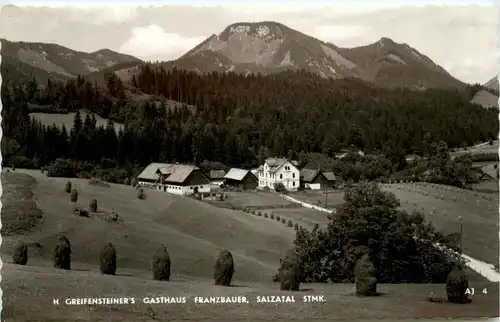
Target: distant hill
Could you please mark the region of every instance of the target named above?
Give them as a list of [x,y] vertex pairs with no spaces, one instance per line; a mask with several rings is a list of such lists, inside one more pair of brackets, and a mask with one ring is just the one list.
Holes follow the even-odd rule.
[[486,87],[492,89],[498,92],[500,89],[498,78],[497,75],[483,85]]
[[364,80],[376,83],[381,86],[393,88],[396,87],[406,87],[414,89],[437,88],[460,87],[465,86],[465,84],[452,76],[442,67],[438,65],[428,57],[406,44],[397,43],[390,39],[385,37],[374,43],[369,45],[352,48],[338,48],[338,51],[357,65],[361,72],[361,76]]
[[45,82],[48,78],[61,80],[75,77],[79,74],[84,75],[103,70],[119,64],[130,63],[140,63],[141,60],[132,56],[115,52],[108,49],[104,49],[89,53],[77,51],[55,44],[44,43],[16,42],[9,41],[5,39],[1,39],[1,49],[2,61],[1,70],[4,80],[13,79],[23,79],[33,75],[40,81]]
[[499,78],[495,76],[490,80],[483,85],[483,89],[477,92],[471,101],[471,102],[482,106],[485,108],[499,108],[499,95],[500,89],[498,79]]
[[443,68],[415,49],[405,44],[399,44],[385,37],[376,43],[366,46],[351,48],[340,48],[331,43],[327,43],[276,22],[265,21],[253,23],[243,22],[230,25],[219,34],[211,36],[178,59],[164,64],[167,66],[184,68],[201,72],[207,72],[268,73],[273,73],[291,69],[304,69],[324,77],[341,78],[359,78],[386,87],[406,87],[414,89],[458,87],[466,85],[452,76]]

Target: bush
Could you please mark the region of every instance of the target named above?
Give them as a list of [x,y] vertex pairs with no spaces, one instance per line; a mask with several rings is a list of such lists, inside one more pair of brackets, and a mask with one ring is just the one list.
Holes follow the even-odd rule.
[[63,159],[56,159],[56,160],[47,166],[47,176],[52,177],[74,177],[76,176],[75,169],[75,164],[71,160]]
[[142,200],[145,199],[145,195],[144,190],[143,188],[139,188],[137,191],[137,198]]
[[92,212],[97,212],[98,204],[97,206],[97,201],[96,199],[92,199],[89,204],[89,207]]
[[26,265],[26,264],[28,260],[27,246],[24,242],[20,241],[18,241],[14,246],[13,250],[12,259],[14,264],[21,265]]
[[131,180],[131,186],[136,187],[138,184],[138,180],[135,178]]
[[285,291],[298,291],[300,287],[301,271],[299,258],[297,254],[294,250],[289,250],[285,255],[280,261],[280,267],[278,275],[280,282],[280,290]]
[[8,163],[11,164],[11,171],[15,171],[16,168],[31,169],[36,169],[40,168],[40,166],[39,162],[35,159],[31,159],[24,156],[17,156],[17,155],[11,157],[7,159]]
[[53,267],[59,269],[71,270],[71,248],[69,240],[65,236],[61,235],[57,239],[57,243],[53,251]]
[[281,221],[284,225],[286,223],[286,219],[284,218],[283,217]]
[[157,250],[153,256],[152,263],[153,279],[161,281],[169,281],[170,276],[171,264],[169,254],[166,247],[162,246],[161,248]]
[[67,181],[65,185],[65,192],[67,193],[71,193],[72,187],[72,185],[70,181]]
[[268,214],[266,213],[264,213],[264,217],[267,218],[268,218]]
[[293,225],[292,220],[288,220],[288,227],[292,227]]
[[78,200],[78,191],[76,189],[72,189],[70,196],[70,200],[72,203],[76,203]]
[[116,251],[114,247],[111,243],[107,243],[109,244],[104,245],[100,252],[99,256],[100,266],[100,270],[101,274],[114,275],[116,274],[117,265],[116,258]]
[[281,221],[281,217],[278,215],[277,214],[276,219],[277,221]]
[[214,277],[215,285],[230,286],[231,281],[234,271],[234,263],[232,255],[228,250],[222,250],[219,255],[214,266],[213,277]]
[[130,180],[128,177],[124,179],[124,185],[130,185]]
[[261,216],[263,215],[259,212],[258,211],[257,216]]
[[468,286],[468,280],[466,275],[464,271],[460,265],[455,265],[452,270],[449,274],[446,281],[446,290],[448,301],[452,303],[463,304],[468,302],[468,296],[466,293]]
[[355,275],[356,295],[363,296],[375,296],[377,293],[376,289],[377,283],[377,274],[376,269],[370,258],[370,253],[366,253],[356,262],[355,269]]
[[282,184],[284,183],[279,182],[277,183],[275,183],[274,186],[275,191],[281,193],[286,193],[287,191],[284,185]]
[[273,213],[271,213],[270,217],[271,219],[275,219],[275,217]]

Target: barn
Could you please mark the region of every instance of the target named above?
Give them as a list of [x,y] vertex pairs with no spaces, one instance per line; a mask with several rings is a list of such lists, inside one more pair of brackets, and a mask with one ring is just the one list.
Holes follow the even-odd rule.
[[328,182],[328,187],[330,188],[334,188],[336,184],[337,180],[337,179],[334,173],[332,172],[323,172],[323,174],[327,180]]
[[231,168],[225,176],[225,180],[224,184],[229,187],[239,188],[245,190],[253,190],[257,188],[258,184],[258,180],[256,176],[249,170],[242,169],[236,168]]
[[324,174],[321,170],[317,169],[316,170],[312,169],[300,169],[300,183],[301,187],[313,190],[325,189],[331,185],[330,181]]
[[152,163],[145,168],[137,178],[139,185],[153,187],[166,192],[182,195],[187,195],[195,193],[210,192],[210,179],[197,167],[192,165],[160,163]]

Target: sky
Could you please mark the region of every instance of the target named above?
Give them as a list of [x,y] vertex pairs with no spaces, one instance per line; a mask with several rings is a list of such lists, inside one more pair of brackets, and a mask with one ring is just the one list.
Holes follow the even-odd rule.
[[21,2],[3,6],[0,15],[0,37],[15,41],[30,41],[55,43],[77,50],[89,52],[105,48],[133,55],[144,60],[168,60],[177,58],[213,34],[221,33],[229,24],[240,22],[276,21],[324,41],[343,47],[352,47],[372,44],[384,36],[400,43],[406,43],[429,57],[459,79],[471,83],[484,83],[498,74],[499,16],[498,6],[492,1],[433,1],[431,6],[422,1],[332,1],[324,2],[299,0],[279,1],[191,1],[184,1],[180,4],[144,3],[139,4],[125,1],[103,2],[89,0],[84,3],[73,2],[70,7],[64,2],[43,2],[43,6],[35,2]]

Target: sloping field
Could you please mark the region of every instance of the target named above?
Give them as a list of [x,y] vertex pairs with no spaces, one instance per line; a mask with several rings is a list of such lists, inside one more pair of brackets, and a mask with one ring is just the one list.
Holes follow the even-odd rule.
[[[2,287],[4,292],[3,319],[9,321],[162,321],[196,320],[235,321],[244,319],[266,321],[287,321],[294,320],[309,321],[346,319],[440,317],[498,317],[498,284],[472,281],[476,290],[472,303],[464,305],[456,305],[445,303],[431,303],[426,300],[432,295],[445,297],[445,287],[441,284],[399,284],[395,285],[379,284],[377,289],[383,296],[366,298],[353,296],[354,284],[302,284],[303,292],[280,292],[277,284],[246,283],[240,287],[215,287],[208,281],[185,281],[174,278],[171,282],[159,282],[145,279],[135,276],[106,276],[90,272],[73,271],[69,272],[43,267],[28,266],[22,267],[6,264],[2,271]],[[122,297],[135,298],[135,304],[123,305],[68,306],[63,304],[65,298],[82,298],[85,297]],[[249,304],[194,304],[194,296],[245,296]],[[186,297],[186,304],[147,304],[143,302],[144,297],[160,297]],[[257,303],[257,296],[271,296],[273,295],[294,295],[296,303]],[[326,302],[303,303],[303,295],[323,295]],[[56,306],[51,303],[54,298],[59,298],[61,305]],[[483,288],[487,288],[487,295],[481,292]]]
[[[46,125],[51,125],[55,124],[61,126],[65,125],[67,130],[70,131],[73,127],[74,118],[76,113],[73,112],[65,114],[59,113],[45,113],[35,112],[30,114],[30,116]],[[106,127],[107,125],[108,119],[103,118],[96,114],[95,115],[97,127],[101,126]],[[121,123],[113,122],[116,131],[118,132],[124,126]],[[82,110],[80,112],[83,121],[88,113]]]
[[[283,218],[288,222],[289,218],[292,220],[293,224],[297,223],[305,228],[310,230],[317,224],[321,227],[325,226],[328,222],[327,213],[312,209],[303,207],[299,208],[294,208],[288,209],[284,208],[270,209],[262,209],[261,211],[270,214],[278,215]],[[271,220],[273,219],[267,218]]]
[[2,187],[2,193],[1,197],[2,205],[1,211],[2,221],[2,226],[1,231],[2,237],[25,233],[32,229],[43,220],[43,213],[38,209],[33,197],[32,189],[36,183],[34,178],[25,174],[20,174],[13,172],[3,172],[1,177]]
[[486,194],[442,185],[423,184],[391,184],[381,185],[383,190],[393,192],[400,200],[402,207],[410,213],[415,210],[422,212],[433,224],[436,228],[447,233],[460,232],[459,216],[462,216],[463,228],[463,241],[464,253],[485,262],[498,265],[499,244],[498,195]]
[[308,190],[301,192],[290,193],[289,196],[308,203],[322,207],[334,208],[344,202],[343,198],[344,194],[343,190],[336,190],[329,191],[313,190]]
[[[227,198],[224,202],[236,208],[255,207],[262,213],[262,218],[271,220],[270,215],[273,213],[287,220],[291,219],[293,224],[297,223],[307,229],[312,229],[316,223],[322,226],[328,222],[326,214],[316,210],[299,206],[295,208],[277,207],[278,206],[282,206],[294,205],[294,203],[281,197],[279,194],[270,192],[226,192]],[[267,213],[269,218],[264,218],[264,213]],[[280,224],[286,227],[287,223],[282,223]],[[311,196],[314,194],[307,194],[307,196]],[[301,193],[296,193],[302,195],[306,195]],[[273,221],[278,222],[275,218]]]
[[484,143],[476,146],[470,147],[466,150],[460,150],[452,152],[449,153],[452,158],[466,154],[472,154],[493,153],[498,153],[499,146],[499,142],[500,141],[497,140],[493,141],[493,146],[488,143]]
[[[72,257],[75,269],[98,271],[98,253],[104,243],[109,241],[115,245],[118,255],[118,274],[128,270],[142,271],[149,275],[151,257],[156,249],[163,243],[168,247],[172,261],[172,275],[211,278],[213,265],[220,250],[227,247],[233,254],[236,266],[235,281],[270,281],[279,264],[279,259],[286,249],[293,246],[294,231],[280,223],[270,223],[261,218],[239,211],[220,209],[192,199],[164,193],[160,191],[146,189],[147,198],[143,200],[136,199],[136,192],[133,187],[112,184],[108,187],[88,185],[88,180],[80,179],[70,179],[79,194],[77,205],[87,207],[92,197],[97,199],[99,210],[108,212],[116,211],[120,218],[120,222],[107,222],[101,219],[80,217],[73,215],[69,195],[64,190],[65,178],[49,178],[37,171],[24,170],[38,181],[34,189],[34,199],[44,215],[44,220],[37,230],[29,234],[24,238],[31,242],[38,242],[43,246],[44,252],[29,254],[28,265],[51,266],[51,251],[55,244],[57,232],[63,232],[69,238],[73,251]],[[5,237],[2,246],[3,261],[11,262],[10,254],[17,237]]]
[[226,198],[225,202],[230,204],[236,208],[240,209],[246,207],[261,207],[283,205],[289,205],[293,204],[293,203],[279,196],[279,194],[270,192],[225,192]]

